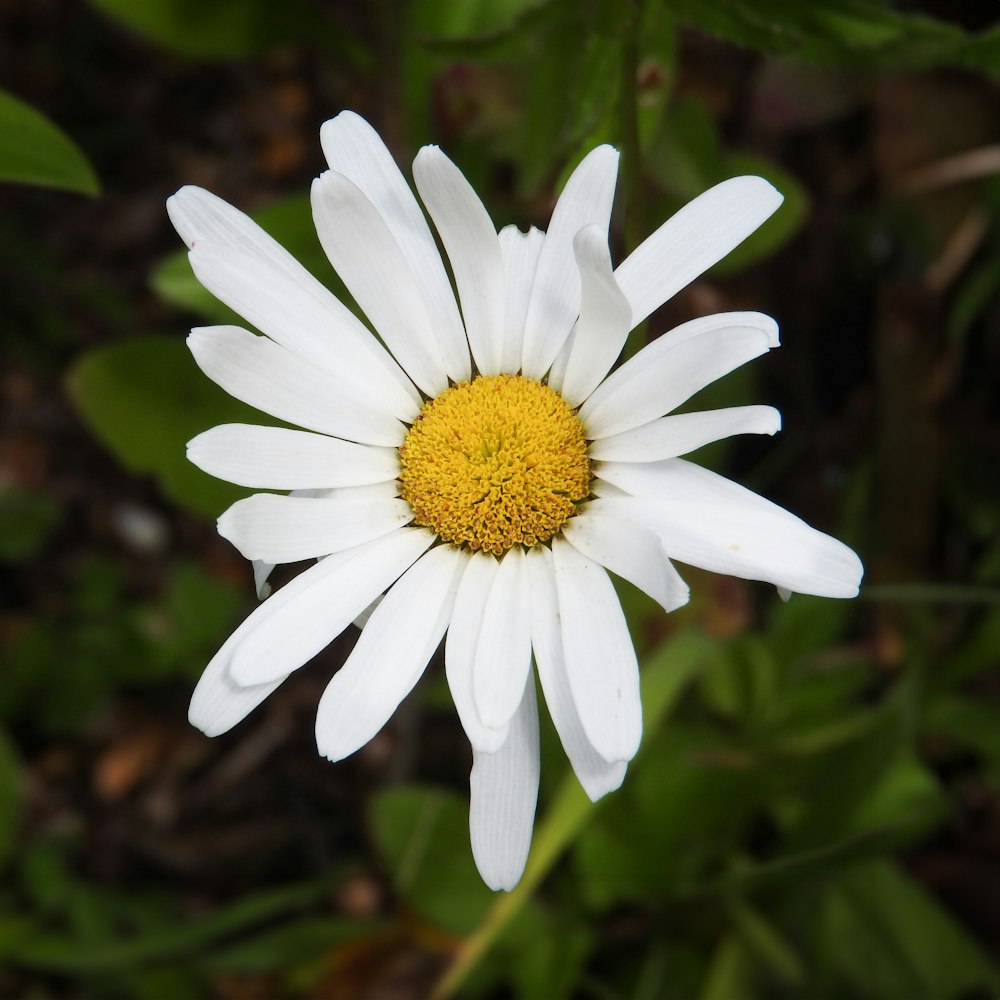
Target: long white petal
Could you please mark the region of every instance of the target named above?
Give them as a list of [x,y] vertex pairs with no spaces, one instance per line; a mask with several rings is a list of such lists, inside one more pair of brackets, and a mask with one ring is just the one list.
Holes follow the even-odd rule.
[[600,499],[583,506],[581,513],[596,513],[636,521],[656,531],[668,555],[682,562],[739,577],[770,582],[790,591],[829,597],[855,597],[864,571],[858,556],[845,544],[816,530],[791,513],[735,483],[679,458],[658,463],[636,464],[600,463],[599,474],[634,496]]
[[524,552],[519,546],[509,550],[503,557],[485,604],[475,656],[473,672],[473,693],[479,716],[486,726],[495,729],[505,726],[510,720],[520,702],[531,661],[529,587],[524,571]]
[[245,558],[276,563],[288,563],[343,551],[390,533],[413,520],[413,511],[402,498],[373,500],[317,499],[262,493],[236,501],[218,520],[218,533],[231,542]]
[[582,555],[568,541],[557,536],[552,546],[563,645],[571,692],[585,732],[596,751],[608,762],[630,760],[638,749],[642,733],[638,664],[623,613],[612,583],[603,567]]
[[580,418],[585,424],[589,437],[602,438],[638,427],[673,410],[701,389],[753,359],[767,353],[770,345],[766,333],[751,327],[728,327],[708,331],[697,337],[687,337],[665,344],[655,351],[661,341],[654,342],[616,371],[592,394],[580,410]]
[[210,292],[261,331],[303,359],[319,366],[340,380],[345,371],[371,387],[373,399],[398,418],[408,420],[419,410],[420,398],[412,383],[388,354],[356,318],[328,290],[301,268],[299,276],[264,256],[227,244],[198,239],[188,257],[196,277]]
[[274,691],[285,680],[287,675],[279,676],[266,683],[250,686],[237,685],[229,676],[228,672],[233,652],[254,626],[254,615],[250,615],[232,634],[205,668],[192,695],[188,716],[190,723],[210,737],[221,735],[240,722]]
[[540,255],[525,323],[522,366],[525,376],[540,379],[549,368],[569,334],[580,310],[580,278],[573,251],[573,241],[579,230],[594,224],[607,234],[617,178],[618,151],[605,145],[594,149],[586,156],[570,177],[556,204]]
[[416,683],[441,640],[450,619],[456,590],[468,554],[454,547],[445,545],[436,547],[417,561],[393,586],[369,618],[352,653],[328,685],[319,703],[316,724],[317,745],[321,755],[337,761],[355,752],[376,735]]
[[491,889],[510,891],[521,878],[529,852],[536,806],[540,771],[538,718],[533,678],[529,676],[510,726],[509,738],[497,752],[490,753],[474,750],[470,786],[470,837],[473,855],[482,878]]
[[726,180],[700,195],[664,223],[633,252],[616,270],[616,278],[631,305],[633,325],[637,325],[663,303],[729,253],[761,225],[781,204],[783,197],[771,184],[759,177],[745,176]]
[[395,479],[399,473],[398,453],[395,449],[372,447],[312,433],[281,428],[242,424],[226,424],[217,426],[196,436],[187,444],[187,458],[197,467],[218,478],[250,488],[289,490],[293,489],[346,487],[379,483]]
[[621,785],[627,769],[627,761],[608,762],[595,751],[584,730],[571,693],[564,655],[559,620],[559,607],[551,552],[544,546],[534,546],[528,551],[526,559],[532,594],[531,611],[532,646],[539,677],[549,713],[574,772],[588,796],[595,801]]
[[562,352],[566,355],[565,364],[555,364],[548,383],[563,396],[571,406],[576,406],[589,396],[609,371],[623,348],[630,328],[631,310],[612,273],[606,232],[591,226],[580,231],[573,242],[581,280],[581,299],[580,316]]
[[434,327],[449,376],[456,382],[468,380],[471,374],[468,344],[451,285],[433,236],[417,201],[389,151],[376,131],[355,112],[345,111],[323,124],[320,136],[324,153],[331,169],[352,181],[374,205],[399,246],[415,277]]
[[487,375],[500,373],[504,333],[504,262],[496,230],[483,204],[470,184],[450,159],[434,145],[420,150],[413,164],[414,179],[419,193],[435,225],[448,256],[455,279],[469,342],[479,373]]
[[656,601],[668,613],[686,604],[690,596],[688,587],[669,561],[655,533],[634,523],[613,518],[581,514],[572,518],[564,525],[563,536],[583,555],[633,584]]
[[762,434],[773,435],[781,429],[781,415],[773,406],[751,405],[666,416],[636,428],[592,442],[588,452],[593,460],[643,463],[671,458],[686,454],[707,444],[740,434]]
[[478,714],[473,691],[473,670],[485,605],[499,567],[498,561],[490,554],[478,552],[471,554],[459,587],[445,645],[445,663],[447,679],[455,706],[464,730],[474,749],[494,753],[503,743],[507,736],[509,725],[493,728],[486,726]]
[[544,233],[533,226],[524,234],[511,224],[500,231],[499,238],[505,266],[505,316],[503,342],[501,354],[501,372],[513,374],[520,370],[524,338],[525,320],[535,278],[539,257],[544,241]]
[[265,337],[259,337],[238,327],[217,326],[192,330],[187,342],[196,362],[205,374],[231,395],[275,417],[311,430],[366,444],[397,447],[405,439],[405,426],[383,410],[372,409],[365,397],[348,385],[339,383],[328,374]]
[[435,396],[448,387],[448,377],[438,338],[415,276],[399,245],[377,209],[350,179],[328,170],[312,183],[312,200],[314,219],[320,241],[336,271],[383,341],[412,380],[428,395]]
[[232,680],[242,685],[262,684],[288,674],[308,661],[340,634],[375,597],[386,590],[433,542],[435,536],[426,529],[403,528],[347,551],[326,557],[284,586],[255,610],[248,620],[254,624],[234,651],[229,671]]

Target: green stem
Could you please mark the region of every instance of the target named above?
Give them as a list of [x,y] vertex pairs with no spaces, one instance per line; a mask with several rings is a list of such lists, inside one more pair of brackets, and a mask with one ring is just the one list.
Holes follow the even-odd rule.
[[[431,1000],[446,1000],[454,995],[483,957],[495,944],[505,929],[530,899],[537,886],[602,805],[589,802],[573,775],[569,773],[560,786],[539,827],[522,879],[511,893],[499,896],[478,928],[464,941],[453,962],[437,985]],[[657,649],[646,663],[641,676],[644,719],[644,742],[657,730],[714,647],[713,640],[696,632],[680,632]]]

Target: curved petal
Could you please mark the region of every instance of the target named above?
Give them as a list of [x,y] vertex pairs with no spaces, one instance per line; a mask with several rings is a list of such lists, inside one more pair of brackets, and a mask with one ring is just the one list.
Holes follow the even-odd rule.
[[249,217],[207,191],[187,186],[167,200],[167,210],[176,228],[195,256],[189,257],[196,275],[209,291],[262,331],[300,356],[339,376],[346,366],[372,384],[394,414],[406,420],[419,409],[420,399],[409,379],[357,318],[337,298]]
[[231,542],[245,558],[276,563],[288,563],[344,551],[387,534],[411,522],[414,514],[408,503],[401,498],[372,500],[318,499],[262,493],[237,501],[218,520],[218,533]]
[[254,626],[252,614],[233,633],[207,665],[192,694],[188,716],[190,723],[210,737],[222,735],[241,721],[272,693],[286,679],[287,673],[260,685],[247,686],[237,685],[229,676],[228,672],[233,652]]
[[674,409],[701,389],[753,359],[767,353],[770,346],[765,332],[749,327],[729,327],[709,331],[697,337],[686,337],[659,347],[660,340],[641,351],[608,378],[585,402],[579,413],[590,438],[602,438],[638,427]]
[[499,569],[499,562],[491,555],[479,551],[471,554],[459,587],[445,643],[445,665],[447,679],[454,703],[465,733],[474,749],[490,753],[497,751],[507,737],[509,725],[493,728],[485,725],[479,715],[473,692],[473,670],[484,610],[489,593]]
[[578,231],[593,224],[607,234],[617,178],[618,151],[603,144],[591,151],[571,175],[556,204],[538,261],[535,279],[525,321],[522,369],[526,376],[538,379],[545,374],[568,336],[580,311],[580,278],[573,251],[573,241]]
[[525,320],[534,282],[540,252],[544,242],[544,233],[533,226],[524,234],[516,226],[510,225],[500,231],[499,238],[505,269],[505,318],[500,370],[504,373],[514,374],[520,370],[524,338]]
[[637,325],[663,303],[729,253],[761,225],[782,203],[783,197],[771,184],[759,177],[745,176],[726,180],[700,195],[681,209],[650,236],[616,269],[615,275],[632,308],[632,324]]
[[500,373],[504,333],[504,263],[498,236],[486,209],[469,183],[452,161],[434,145],[420,150],[413,164],[414,178],[418,191],[433,221],[448,255],[458,292],[468,340],[479,373],[489,375]]
[[437,334],[427,310],[416,278],[400,248],[379,212],[354,183],[340,174],[328,170],[314,181],[311,193],[314,219],[321,244],[336,271],[383,341],[412,380],[429,396],[435,396],[448,387],[448,377]]
[[252,560],[252,567],[255,589],[258,600],[263,600],[270,596],[272,592],[272,588],[268,580],[276,565],[262,560]]
[[187,457],[194,465],[213,476],[245,487],[284,490],[317,488],[321,489],[374,484],[395,479],[399,473],[398,453],[395,449],[372,447],[312,433],[274,427],[240,424],[226,424],[217,426],[196,436],[187,444]]
[[413,564],[389,591],[368,620],[355,647],[341,669],[333,676],[320,701],[315,725],[318,751],[330,760],[340,760],[358,750],[377,734],[418,680],[447,628],[461,571],[469,555],[453,546],[442,545],[433,549]]
[[553,367],[549,383],[573,407],[577,406],[592,393],[611,368],[623,348],[630,329],[631,309],[613,277],[606,232],[592,226],[580,231],[574,239],[574,249],[581,279],[581,302],[579,319]]
[[636,586],[659,604],[667,614],[686,604],[690,597],[689,589],[668,559],[655,533],[635,523],[608,517],[580,514],[570,519],[563,528],[563,535],[580,553]]
[[571,692],[585,732],[594,749],[608,762],[630,760],[637,752],[642,733],[638,664],[623,613],[612,584],[604,568],[582,555],[566,540],[558,536],[553,541],[552,550],[559,605],[562,638]]
[[657,533],[668,555],[682,562],[742,578],[765,581],[794,592],[841,598],[857,596],[863,569],[858,556],[845,544],[816,530],[791,513],[735,483],[681,459],[671,459],[663,462],[640,465],[601,463],[599,474],[632,493],[633,497],[598,499],[584,506],[581,513],[596,513],[640,522]]
[[496,753],[474,752],[470,783],[470,838],[473,855],[483,880],[491,889],[509,891],[514,888],[523,873],[530,848],[540,775],[539,738],[538,718],[533,678],[528,675],[518,707],[511,721],[509,737]]
[[471,374],[468,344],[451,285],[434,238],[417,201],[392,156],[375,129],[355,112],[345,111],[323,124],[320,134],[321,144],[331,170],[343,175],[355,184],[376,208],[394,238],[414,275],[434,326],[448,374],[455,382],[468,380]]
[[773,435],[781,429],[781,415],[774,407],[759,405],[746,406],[665,416],[637,428],[594,441],[589,448],[590,457],[594,460],[643,463],[671,458],[686,454],[707,444],[740,434],[762,434]]
[[383,411],[374,409],[349,386],[339,383],[330,375],[265,337],[259,337],[238,327],[218,326],[193,329],[187,341],[196,362],[203,372],[232,396],[278,418],[308,429],[367,444],[397,446],[403,442],[407,430],[400,422]]
[[526,565],[531,585],[531,632],[534,657],[549,713],[574,772],[589,798],[595,801],[621,785],[627,769],[626,761],[608,762],[596,752],[583,729],[570,689],[559,624],[559,607],[551,552],[544,546],[534,546],[527,552]]
[[375,597],[386,590],[434,541],[433,533],[422,529],[407,527],[341,553],[324,558],[284,586],[255,610],[248,620],[252,625],[233,652],[229,675],[238,684],[248,686],[262,684],[288,674],[308,661],[340,634]]
[[530,634],[530,606],[528,582],[524,572],[524,551],[515,546],[504,555],[485,603],[473,667],[473,694],[479,717],[488,728],[497,729],[506,725],[517,709],[530,668],[531,655]]

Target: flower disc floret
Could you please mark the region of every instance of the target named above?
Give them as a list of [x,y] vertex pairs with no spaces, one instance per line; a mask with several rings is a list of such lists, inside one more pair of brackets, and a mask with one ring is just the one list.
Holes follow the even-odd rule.
[[442,540],[499,556],[516,545],[532,546],[555,535],[589,494],[591,474],[583,423],[558,393],[536,380],[514,375],[494,375],[456,384],[425,404],[399,450],[401,466],[400,493],[413,509],[415,523],[432,529]]

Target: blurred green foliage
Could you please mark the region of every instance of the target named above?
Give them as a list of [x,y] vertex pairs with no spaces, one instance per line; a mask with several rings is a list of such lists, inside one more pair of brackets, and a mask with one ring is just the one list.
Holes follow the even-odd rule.
[[[966,778],[995,802],[1000,790],[1000,739],[989,684],[1000,647],[996,489],[987,484],[952,497],[976,542],[975,591],[938,585],[932,591],[871,589],[871,604],[777,598],[758,629],[699,578],[692,604],[669,621],[626,585],[621,592],[643,661],[644,745],[621,790],[594,807],[567,771],[551,727],[543,725],[543,791],[533,850],[523,882],[510,895],[493,896],[477,878],[468,845],[466,799],[453,788],[410,780],[370,791],[362,826],[370,848],[311,869],[305,885],[247,884],[233,898],[185,899],[164,879],[123,886],[80,871],[91,844],[76,823],[51,822],[41,841],[22,839],[30,757],[90,733],[118,699],[185,694],[232,624],[247,595],[198,561],[171,559],[158,597],[136,596],[115,552],[74,561],[66,599],[16,619],[5,642],[0,718],[11,734],[30,733],[24,748],[0,730],[0,977],[9,969],[31,997],[146,998],[260,996],[358,997],[364,969],[413,952],[431,956],[440,995],[657,1000],[980,1000],[1000,990],[997,967],[974,930],[924,883],[910,858],[921,845],[952,834]],[[758,172],[786,194],[783,210],[712,272],[720,280],[767,261],[804,230],[813,206],[807,186],[788,165],[732,143],[706,92],[678,90],[682,38],[691,29],[742,49],[822,65],[887,73],[943,67],[999,72],[1000,28],[978,32],[874,0],[429,0],[371,5],[371,21],[341,18],[341,5],[232,0],[90,0],[105,31],[117,24],[151,43],[149,59],[226,60],[252,74],[259,54],[306,46],[347,69],[346,94],[384,86],[410,145],[434,139],[437,120],[474,122],[477,130],[457,129],[448,151],[481,189],[498,222],[530,222],[586,149],[605,140],[623,147],[624,244],[700,191],[733,173]],[[65,385],[87,428],[127,470],[153,477],[162,497],[197,516],[213,517],[242,493],[203,475],[184,460],[184,442],[217,422],[261,420],[201,377],[176,332],[188,322],[231,322],[234,316],[200,288],[180,250],[152,269],[151,287],[171,308],[156,335],[130,337],[85,350],[70,367]],[[71,141],[30,107],[0,92],[0,179],[95,194],[97,175]],[[31,486],[0,491],[0,564],[8,570],[56,551],[67,528],[66,503]],[[1000,283],[995,184],[984,207],[985,249],[961,276],[944,322],[959,362]],[[318,246],[304,195],[277,200],[254,217],[335,292],[344,294]],[[869,538],[870,455],[847,473],[844,537]],[[330,903],[360,872],[383,879],[392,902],[358,917]],[[756,375],[744,371],[701,396],[712,407],[750,402]],[[879,649],[879,599],[893,609],[894,657]],[[882,204],[865,221],[875,244],[890,210]],[[698,457],[724,466],[723,446]]]
[[33,108],[0,89],[0,181],[11,181],[56,188],[92,195],[96,195],[100,188],[96,174],[84,155],[73,142],[61,130]]

